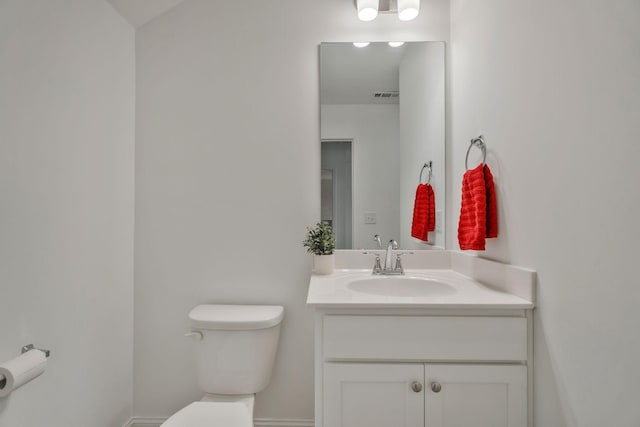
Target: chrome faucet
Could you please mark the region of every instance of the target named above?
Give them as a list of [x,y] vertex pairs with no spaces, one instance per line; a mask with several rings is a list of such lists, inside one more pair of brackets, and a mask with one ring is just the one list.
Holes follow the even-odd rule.
[[393,273],[395,270],[395,266],[392,267],[392,250],[398,249],[398,243],[394,240],[390,240],[387,245],[384,265],[383,274],[401,274],[399,273]]
[[[398,243],[394,240],[390,240],[387,245],[385,257],[384,268],[381,266],[380,253],[372,252],[363,252],[363,254],[373,254],[375,258],[374,266],[372,270],[372,275],[404,275],[404,270],[401,261],[401,256],[407,253],[411,254],[414,252],[399,252],[395,253],[395,264],[393,264],[393,258],[394,254],[393,251],[398,249]],[[382,249],[380,236],[376,234],[373,239],[377,243],[378,249]]]

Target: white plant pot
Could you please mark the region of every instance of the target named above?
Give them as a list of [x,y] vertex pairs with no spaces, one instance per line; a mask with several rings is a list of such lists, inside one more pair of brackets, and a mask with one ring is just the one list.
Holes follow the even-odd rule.
[[325,275],[333,273],[334,269],[334,263],[335,258],[334,253],[330,255],[314,255],[314,273],[320,275]]

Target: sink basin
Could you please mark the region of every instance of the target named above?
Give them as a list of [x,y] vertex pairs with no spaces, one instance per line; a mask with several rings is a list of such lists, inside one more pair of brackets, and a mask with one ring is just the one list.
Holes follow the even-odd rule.
[[457,292],[454,287],[446,283],[430,278],[398,276],[380,276],[353,280],[345,285],[353,291],[370,294],[397,297],[412,297],[439,296],[452,294]]

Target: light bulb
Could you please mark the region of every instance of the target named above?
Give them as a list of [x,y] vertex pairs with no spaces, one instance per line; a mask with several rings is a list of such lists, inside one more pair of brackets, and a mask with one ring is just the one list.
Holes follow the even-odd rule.
[[399,47],[403,45],[404,45],[405,42],[401,41],[391,41],[387,44],[391,47]]
[[363,21],[372,21],[377,17],[378,13],[379,1],[377,0],[357,0],[357,4],[358,18]]
[[369,42],[353,42],[354,47],[363,48],[369,45],[371,43]]
[[419,12],[420,4],[420,0],[398,0],[398,15],[399,19],[403,21],[407,21],[412,20],[418,16]]

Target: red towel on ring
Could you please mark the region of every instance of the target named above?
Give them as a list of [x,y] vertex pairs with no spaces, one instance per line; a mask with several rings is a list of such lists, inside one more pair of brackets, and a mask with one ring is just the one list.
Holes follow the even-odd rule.
[[481,164],[479,166],[466,172],[463,177],[462,190],[462,198],[458,234],[460,249],[465,250],[485,250],[485,239],[497,237],[498,233],[497,208],[496,193],[492,175],[488,166]]
[[428,241],[428,232],[435,230],[435,200],[433,188],[430,184],[419,184],[416,190],[412,223],[411,236],[423,241]]
[[486,218],[486,238],[496,238],[498,235],[498,224],[497,201],[493,176],[488,166],[485,164],[483,169],[484,175],[486,194],[486,203],[487,207]]

